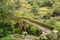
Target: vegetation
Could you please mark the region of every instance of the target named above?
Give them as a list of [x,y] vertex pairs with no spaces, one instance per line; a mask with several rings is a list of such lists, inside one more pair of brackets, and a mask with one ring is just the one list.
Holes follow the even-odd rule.
[[17,40],[15,38],[11,36],[6,36],[8,37],[1,38],[0,40]]
[[31,38],[31,40],[60,40],[59,37],[60,39],[60,0],[0,0],[0,40],[20,40],[18,39],[25,40],[23,39],[28,40]]

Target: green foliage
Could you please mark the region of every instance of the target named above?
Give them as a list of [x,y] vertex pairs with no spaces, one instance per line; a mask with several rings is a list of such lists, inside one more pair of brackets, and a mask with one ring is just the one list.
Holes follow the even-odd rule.
[[40,36],[40,40],[50,40],[50,34],[49,33],[47,34],[43,34]]
[[[54,19],[50,20],[51,17],[50,17],[51,15],[50,13],[58,13],[58,15],[60,14],[60,6],[59,5],[60,5],[60,3],[57,3],[57,1],[59,1],[59,0],[0,0],[0,19],[2,19],[3,20],[3,22],[0,22],[0,38],[5,37],[5,38],[1,39],[1,40],[14,40],[14,39],[12,39],[10,37],[5,37],[5,36],[7,36],[11,34],[14,33],[14,34],[21,34],[22,30],[23,30],[23,28],[26,28],[24,30],[28,32],[28,34],[37,35],[38,36],[42,34],[42,31],[37,28],[36,26],[24,22],[22,23],[22,21],[18,21],[21,22],[21,25],[18,25],[18,27],[15,28],[15,25],[12,22],[5,22],[5,18],[7,20],[7,18],[11,17],[12,18],[12,17],[17,17],[17,16],[20,17],[21,16],[21,17],[29,17],[30,18],[38,19],[40,21],[41,17],[43,16],[43,19],[41,19],[47,22],[47,24],[52,25],[52,26],[57,26],[55,27],[55,30],[58,30],[60,32],[60,24],[58,23],[57,25],[56,22]],[[41,38],[41,40],[48,40],[49,37],[49,35],[46,35],[44,36],[45,38]],[[22,27],[23,26],[23,28],[21,29],[21,28],[19,28],[21,26]],[[55,7],[53,7],[54,5],[56,6],[56,8]],[[46,14],[48,13],[48,15],[45,15]],[[57,7],[56,5],[58,5]],[[43,8],[42,10],[41,8]],[[44,14],[45,16],[43,16]],[[19,20],[18,18],[17,20]],[[47,19],[48,19],[48,22]],[[44,9],[44,8],[46,8]],[[54,8],[52,9],[52,8]],[[52,11],[52,10],[54,10]],[[28,3],[27,3],[28,2]],[[57,3],[57,4],[56,3]],[[55,5],[56,4],[56,5]],[[54,12],[53,12],[54,11]],[[15,13],[16,13],[16,14]],[[22,25],[23,24],[23,25]],[[46,39],[45,39],[46,38]]]
[[20,0],[17,0],[17,2],[16,0],[14,4],[15,10],[19,10],[21,8],[21,4]]
[[34,6],[32,7],[30,13],[31,11],[34,15],[38,15],[38,7],[36,6]]
[[30,23],[24,22],[25,23],[24,26],[28,34],[30,34],[30,30],[32,26],[33,25],[28,24]]
[[14,30],[14,34],[21,34],[21,28],[15,28]]
[[49,15],[45,15],[44,14],[43,19],[50,19],[50,16]]
[[60,26],[56,26],[55,29],[56,30],[60,32]]
[[38,36],[42,34],[42,30],[38,29],[37,27],[26,22],[23,22],[26,24],[24,26],[28,34],[29,34],[33,35]]
[[33,5],[33,1],[28,1],[28,5],[29,3],[32,7]]
[[8,37],[0,38],[0,40],[16,40],[15,37],[10,36],[6,36]]
[[13,29],[12,24],[11,22],[0,22],[0,38],[8,35],[12,33]]
[[0,27],[0,33],[4,32],[3,31],[2,27],[1,29]]
[[42,31],[36,27],[34,26],[32,26],[30,30],[31,32],[31,34],[38,36],[42,34]]
[[49,6],[47,7],[52,7],[53,6],[53,2],[49,1],[51,0],[44,1],[46,0],[39,0],[41,1],[37,0],[28,0],[28,4],[31,4],[31,6],[38,5],[36,6],[42,7]]
[[59,15],[60,15],[60,5],[58,5],[56,9],[55,9],[53,13],[55,13]]
[[12,0],[2,0],[2,2],[0,2],[0,17],[3,21],[6,17],[13,17],[15,15],[13,13],[18,9],[20,8],[20,1],[18,0],[17,1],[15,0],[10,1]]
[[60,33],[60,22],[56,22],[56,25],[55,30],[59,31]]
[[54,26],[56,22],[53,18],[51,21],[50,19],[47,23],[47,24],[52,25]]
[[47,1],[43,3],[42,6],[42,7],[46,6],[51,7],[53,6],[53,3],[51,1]]

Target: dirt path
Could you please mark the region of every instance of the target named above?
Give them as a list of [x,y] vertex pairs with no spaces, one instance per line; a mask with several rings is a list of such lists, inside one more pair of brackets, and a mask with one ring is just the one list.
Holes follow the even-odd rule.
[[27,36],[19,35],[21,36],[15,36],[16,40],[38,40],[39,38],[29,35],[25,35]]

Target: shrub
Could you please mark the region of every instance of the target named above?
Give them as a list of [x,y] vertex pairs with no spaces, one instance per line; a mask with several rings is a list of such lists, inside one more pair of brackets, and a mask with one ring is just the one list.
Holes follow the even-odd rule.
[[52,19],[53,20],[49,20],[47,23],[47,24],[52,25],[54,26],[56,22],[56,21]]
[[34,35],[38,36],[42,34],[42,31],[35,26],[30,24],[26,22],[24,22],[24,26],[28,34]]
[[14,30],[14,34],[21,34],[21,29],[19,28],[15,28]]
[[56,30],[60,32],[60,26],[56,26],[55,29]]
[[53,5],[54,4],[50,1],[47,1],[43,3],[42,4],[40,7],[46,7],[44,6],[52,7]]
[[43,34],[40,36],[40,40],[50,40],[50,34]]
[[49,15],[45,15],[44,14],[43,19],[50,19],[50,16]]
[[0,38],[8,35],[12,33],[13,29],[12,27],[12,23],[10,22],[0,22]]
[[26,22],[24,26],[25,28],[28,33],[29,34],[30,34],[30,30],[32,25],[31,25],[27,23]]
[[37,16],[38,14],[39,16],[38,11],[38,6],[33,6],[30,11],[32,13],[34,13],[32,14]]
[[36,26],[32,26],[30,30],[31,32],[31,34],[38,36],[42,34],[42,31],[37,28]]
[[56,25],[55,30],[59,31],[60,33],[60,22],[56,22]]

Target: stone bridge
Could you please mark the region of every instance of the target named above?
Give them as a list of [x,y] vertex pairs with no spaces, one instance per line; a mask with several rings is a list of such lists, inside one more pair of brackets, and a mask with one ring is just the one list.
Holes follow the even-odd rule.
[[55,27],[47,24],[45,24],[40,22],[34,19],[33,19],[26,17],[15,17],[13,18],[8,18],[10,21],[10,19],[15,21],[19,21],[19,20],[23,19],[23,21],[25,21],[29,23],[30,24],[35,25],[35,26],[43,31],[43,33],[50,33],[54,28]]

